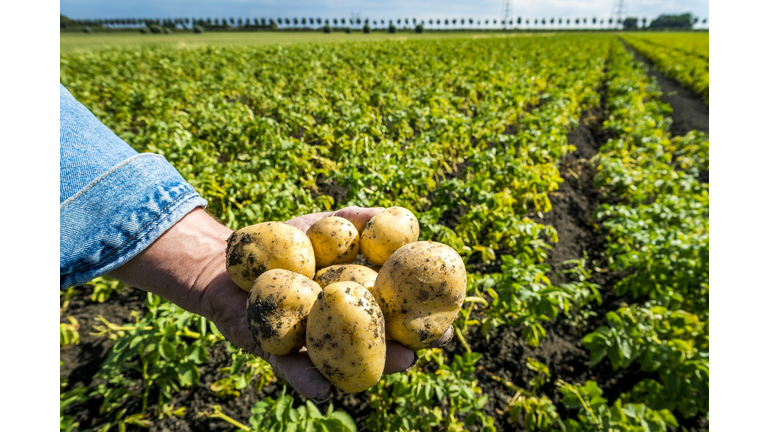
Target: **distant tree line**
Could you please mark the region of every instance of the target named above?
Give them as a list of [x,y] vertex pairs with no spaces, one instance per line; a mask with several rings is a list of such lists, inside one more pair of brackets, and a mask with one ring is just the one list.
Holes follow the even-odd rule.
[[[518,17],[508,20],[460,18],[432,19],[418,21],[417,18],[385,19],[376,20],[356,18],[233,18],[132,18],[76,20],[60,15],[61,31],[100,31],[116,29],[138,29],[143,32],[166,33],[176,30],[189,30],[197,32],[210,31],[243,31],[266,30],[315,30],[319,28],[327,32],[331,29],[348,29],[361,27],[367,32],[377,28],[389,31],[414,28],[417,32],[422,30],[427,26],[432,29],[467,29],[492,27],[496,29],[511,29],[531,26],[542,29],[593,29],[597,27],[610,30],[620,28],[628,30],[646,29],[690,29],[700,20],[688,13],[680,15],[662,15],[648,23],[647,18],[628,17],[624,18],[551,17],[531,18]],[[706,25],[706,18],[701,22]]]

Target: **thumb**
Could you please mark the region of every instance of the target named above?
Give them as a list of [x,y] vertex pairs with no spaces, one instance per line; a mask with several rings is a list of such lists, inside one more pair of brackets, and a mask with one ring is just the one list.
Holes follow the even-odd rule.
[[278,376],[284,379],[297,391],[304,396],[318,402],[323,402],[329,399],[331,386],[310,360],[305,348],[304,347],[301,351],[295,354],[281,356],[273,355],[268,355],[266,359],[272,366]]

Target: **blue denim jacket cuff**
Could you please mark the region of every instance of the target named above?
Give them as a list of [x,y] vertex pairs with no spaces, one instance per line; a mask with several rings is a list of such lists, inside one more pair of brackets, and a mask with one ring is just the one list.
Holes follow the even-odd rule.
[[144,249],[194,208],[207,205],[207,201],[200,196],[162,156],[151,154],[139,154],[120,163],[60,205],[60,289],[80,285],[100,275],[106,274],[124,264]]

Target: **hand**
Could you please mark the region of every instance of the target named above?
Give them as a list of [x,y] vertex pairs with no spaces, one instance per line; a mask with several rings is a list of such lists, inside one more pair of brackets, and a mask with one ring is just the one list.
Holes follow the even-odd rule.
[[[202,315],[214,322],[221,333],[233,344],[264,359],[271,364],[276,373],[288,381],[291,386],[303,395],[317,401],[327,400],[330,394],[330,385],[312,364],[304,348],[297,354],[279,356],[266,354],[257,347],[248,326],[245,310],[247,301],[247,293],[234,284],[226,271],[225,262],[226,242],[232,231],[217,222],[201,208],[192,211],[143,251],[124,265],[114,271],[110,275],[131,285],[157,294],[187,310]],[[348,219],[361,231],[369,219],[383,209],[349,207],[335,212],[317,213],[295,218],[285,222],[305,231],[316,221],[326,216],[339,216]],[[400,372],[414,366],[417,360],[415,353],[394,341],[387,341],[387,358],[384,373]],[[449,341],[454,330],[450,328],[435,345],[439,346]]]

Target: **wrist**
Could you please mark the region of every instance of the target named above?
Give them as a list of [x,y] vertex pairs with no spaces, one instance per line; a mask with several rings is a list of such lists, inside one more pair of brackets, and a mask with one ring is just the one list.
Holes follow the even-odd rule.
[[225,262],[226,241],[232,231],[220,224],[201,208],[197,208],[189,213],[143,251],[124,265],[109,274],[130,285],[159,295],[187,310],[205,316],[205,294],[211,284],[223,276],[227,278]]

